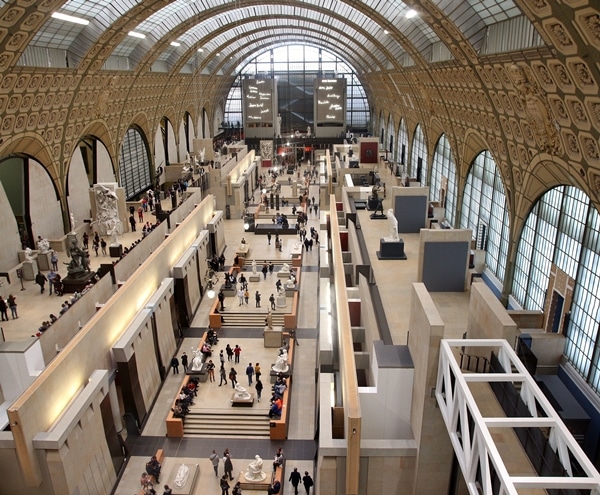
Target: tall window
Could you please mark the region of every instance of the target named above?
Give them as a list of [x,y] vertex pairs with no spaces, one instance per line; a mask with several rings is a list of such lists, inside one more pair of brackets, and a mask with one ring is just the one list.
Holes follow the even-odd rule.
[[121,186],[125,189],[125,193],[128,200],[151,187],[150,160],[147,145],[140,131],[137,128],[133,127],[128,129],[121,148],[119,168],[120,182]]
[[456,167],[448,139],[443,134],[437,143],[432,162],[429,193],[429,199],[432,201],[439,201],[441,207],[445,208],[445,217],[453,226],[456,217],[457,195]]
[[397,143],[398,153],[398,161],[401,165],[406,166],[408,161],[408,134],[406,125],[406,121],[402,118],[399,128]]
[[231,87],[226,102],[224,119],[226,123],[243,122],[242,113],[242,77],[259,78],[276,78],[278,87],[278,108],[282,118],[282,130],[286,132],[294,129],[304,131],[308,125],[314,129],[314,108],[313,104],[314,82],[318,78],[345,78],[347,82],[347,124],[350,132],[364,133],[368,132],[370,115],[368,102],[365,91],[355,72],[348,63],[336,56],[319,48],[301,45],[288,45],[266,51],[241,67],[238,75]]
[[576,281],[567,333],[565,354],[574,367],[589,383],[596,392],[600,392],[600,357],[597,352],[600,345],[598,329],[600,324],[600,216],[587,195],[579,189],[571,186],[559,186],[545,193],[535,205],[527,218],[519,243],[515,266],[512,295],[527,310],[543,310],[548,285],[550,268],[552,262]]
[[421,126],[417,125],[413,139],[412,148],[410,167],[410,172],[411,177],[415,177],[422,185],[426,185],[426,173],[428,156],[427,155],[427,149],[423,132]]
[[502,282],[504,278],[507,259],[509,235],[509,217],[504,188],[499,172],[489,151],[484,151],[477,156],[472,165],[466,182],[461,213],[460,228],[471,229],[475,238],[479,228],[484,224],[487,237],[486,263],[491,272]]

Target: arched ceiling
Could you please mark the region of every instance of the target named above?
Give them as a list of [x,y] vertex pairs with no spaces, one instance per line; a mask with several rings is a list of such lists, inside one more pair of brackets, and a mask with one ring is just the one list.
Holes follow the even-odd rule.
[[[150,70],[157,61],[169,72],[199,70],[206,74],[231,75],[242,60],[273,45],[302,40],[326,48],[350,63],[359,74],[388,69],[401,69],[403,65],[425,66],[432,61],[436,52],[444,44],[448,58],[474,58],[483,45],[488,26],[524,15],[512,0],[401,0],[69,0],[65,2],[54,0],[27,0],[7,2],[0,0],[6,18],[13,16],[24,17],[31,10],[30,29],[24,30],[14,51],[13,65],[35,65],[19,59],[30,50],[64,52],[70,66],[88,70],[99,69],[111,58],[126,60],[127,69],[138,73]],[[86,21],[85,25],[51,17],[56,13],[71,15]],[[0,43],[0,52],[12,40],[6,35]],[[130,36],[132,31],[142,36]]]

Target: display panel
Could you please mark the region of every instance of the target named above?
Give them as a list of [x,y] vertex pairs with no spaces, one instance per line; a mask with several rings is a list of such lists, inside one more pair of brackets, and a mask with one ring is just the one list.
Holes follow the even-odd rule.
[[315,84],[316,114],[316,119],[317,125],[343,125],[345,121],[346,108],[346,79],[316,79]]
[[247,79],[243,81],[244,109],[245,120],[248,127],[254,124],[273,124],[274,117],[273,104],[273,100],[274,91],[273,89],[274,79]]

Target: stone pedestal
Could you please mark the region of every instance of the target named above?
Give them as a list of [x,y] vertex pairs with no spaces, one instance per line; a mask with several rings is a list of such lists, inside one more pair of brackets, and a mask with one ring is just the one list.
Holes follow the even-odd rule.
[[68,254],[74,240],[75,241],[78,242],[77,234],[73,232],[69,232],[71,233],[68,233],[66,237],[67,237],[66,248]]
[[257,274],[253,274],[249,275],[249,281],[252,282],[260,282],[261,278],[261,276],[258,272]]
[[90,272],[84,273],[79,276],[75,277],[70,275],[62,279],[63,285],[63,292],[66,293],[82,292],[85,287],[92,281],[96,274],[96,272]]
[[282,347],[283,343],[283,332],[281,326],[273,326],[272,329],[265,328],[264,333],[264,348],[278,348]]
[[404,242],[402,239],[394,240],[388,237],[380,239],[380,250],[376,252],[378,259],[383,260],[387,259],[392,260],[405,260],[407,259],[406,255],[404,251]]
[[285,293],[282,295],[278,295],[276,299],[276,306],[282,308],[286,306],[286,297]]
[[38,255],[36,259],[38,266],[39,270],[43,271],[47,271],[51,269],[52,264],[51,263],[51,254],[49,251],[45,253],[38,253]]
[[280,278],[289,278],[291,272],[289,271],[290,270],[286,271],[281,270],[277,272],[277,276]]
[[235,392],[234,392],[231,399],[232,407],[252,407],[254,403],[255,398],[254,393],[250,392],[250,397],[246,398],[236,398],[235,396]]
[[109,253],[110,257],[116,258],[120,258],[122,255],[123,250],[121,244],[111,244],[109,247]]
[[266,476],[264,481],[250,481],[245,478],[246,472],[242,471],[239,476],[238,480],[237,480],[240,484],[242,490],[248,490],[259,491],[262,493],[266,493],[271,483],[271,476]]
[[181,487],[175,482],[181,465],[180,463],[176,463],[173,467],[167,479],[165,480],[171,488],[173,495],[190,495],[193,493],[195,485],[199,472],[199,464],[185,464],[188,468],[188,474]]
[[25,260],[22,265],[23,275],[23,280],[35,280],[35,276],[36,276],[38,272],[38,268],[37,263],[34,259],[33,261]]

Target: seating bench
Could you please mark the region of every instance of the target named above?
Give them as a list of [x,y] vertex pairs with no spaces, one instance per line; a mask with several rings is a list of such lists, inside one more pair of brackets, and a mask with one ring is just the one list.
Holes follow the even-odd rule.
[[[155,456],[157,460],[161,465],[162,466],[164,459],[165,456],[164,451],[161,447],[156,451]],[[149,475],[150,478],[152,483],[156,488],[154,489],[158,488],[157,486],[158,482],[157,481],[153,475]],[[140,489],[139,494],[140,495],[145,495],[144,489]]]
[[[282,398],[282,410],[280,418],[274,418],[270,419],[270,440],[285,440],[287,437],[289,426],[289,418],[288,413],[291,394],[292,376],[291,373],[287,381],[287,387]],[[288,361],[290,368],[290,372],[293,368],[293,361],[295,344],[293,340],[289,340]]]
[[285,463],[284,461],[283,465],[277,467],[272,477],[272,482],[273,484],[276,480],[280,482],[281,490],[280,490],[278,495],[282,495],[284,491],[284,469]]
[[[169,410],[166,420],[167,437],[184,437],[184,431],[183,418],[175,418],[172,410]],[[187,387],[190,377],[190,375],[186,375],[181,384],[177,390],[177,395],[179,395],[180,390],[185,387]],[[173,408],[178,397],[174,398],[172,405]]]

